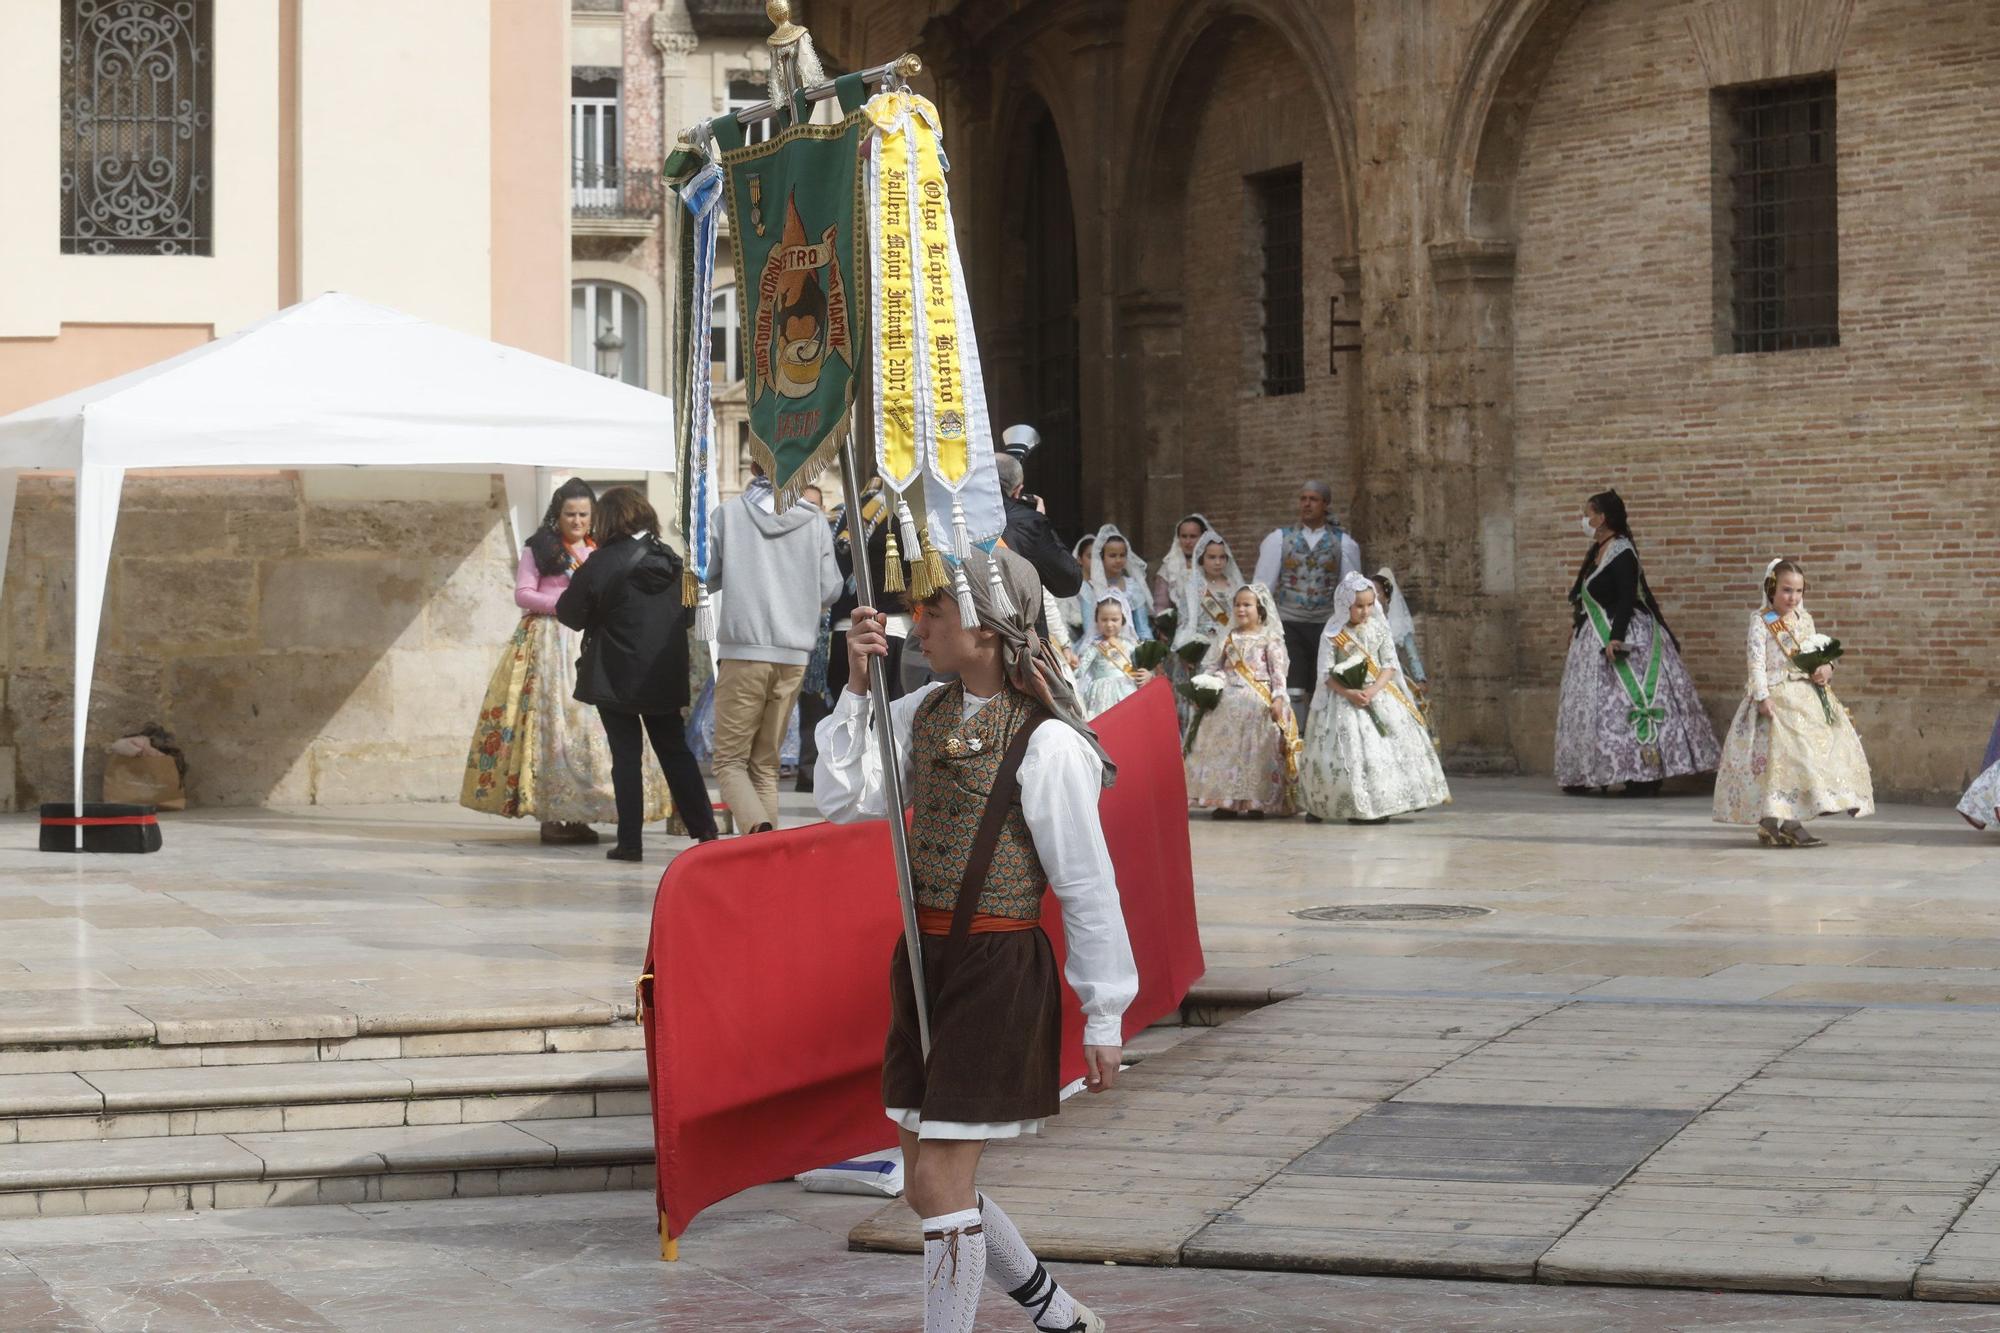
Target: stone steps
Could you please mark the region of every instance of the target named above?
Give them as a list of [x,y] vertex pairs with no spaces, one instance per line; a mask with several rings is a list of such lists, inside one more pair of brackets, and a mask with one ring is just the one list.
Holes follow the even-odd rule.
[[0,1148],[0,1219],[312,1204],[333,1204],[651,1188],[654,1181],[651,1116],[627,1115],[482,1123],[141,1138],[88,1142],[31,1143]]
[[648,1109],[643,1051],[611,1051],[381,1059],[0,1075],[0,1145],[69,1141],[152,1138],[644,1115]]
[[72,1067],[0,1074],[0,1218],[643,1188],[652,1184],[653,1143],[641,1030],[628,1022],[582,1028],[526,1028],[178,1045],[16,1045],[3,1053],[59,1057]]
[[490,1026],[435,1028],[313,1038],[288,1037],[248,1040],[163,1041],[151,1030],[107,1037],[110,1028],[80,1035],[76,1026],[38,1031],[17,1031],[0,1042],[0,1076],[109,1070],[180,1069],[202,1066],[265,1064],[458,1056],[642,1050],[643,1033],[636,1023],[608,1018],[596,1023],[514,1024],[495,1018]]

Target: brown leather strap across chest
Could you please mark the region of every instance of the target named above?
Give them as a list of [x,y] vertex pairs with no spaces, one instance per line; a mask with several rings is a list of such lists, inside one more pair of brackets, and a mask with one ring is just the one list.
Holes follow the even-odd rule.
[[1031,736],[1048,715],[1038,710],[1029,714],[1020,724],[1003,756],[988,796],[964,871],[939,973],[939,991],[955,966],[969,933],[989,868],[993,860],[1005,819],[1018,791],[1018,774]]

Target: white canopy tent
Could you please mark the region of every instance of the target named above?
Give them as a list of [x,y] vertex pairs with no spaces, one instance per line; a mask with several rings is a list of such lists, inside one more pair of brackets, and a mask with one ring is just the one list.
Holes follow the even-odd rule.
[[176,357],[0,418],[0,582],[4,576],[18,477],[25,470],[76,474],[74,800],[81,806],[84,743],[102,605],[124,474],[131,469],[393,467],[503,474],[516,541],[525,538],[539,519],[538,468],[620,470],[635,475],[674,468],[673,412],[666,397],[338,293],[326,293]]

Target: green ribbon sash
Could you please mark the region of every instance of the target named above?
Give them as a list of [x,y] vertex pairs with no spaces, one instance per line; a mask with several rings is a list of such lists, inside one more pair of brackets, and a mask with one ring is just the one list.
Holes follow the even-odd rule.
[[[1661,639],[1664,632],[1656,623],[1653,628],[1643,685],[1625,657],[1615,659],[1614,669],[1632,704],[1627,716],[1641,745],[1656,745],[1667,714],[1655,702],[1662,661]],[[1590,593],[1586,582],[1581,590],[1582,602],[1603,648],[1612,642],[1609,619],[1603,608]]]

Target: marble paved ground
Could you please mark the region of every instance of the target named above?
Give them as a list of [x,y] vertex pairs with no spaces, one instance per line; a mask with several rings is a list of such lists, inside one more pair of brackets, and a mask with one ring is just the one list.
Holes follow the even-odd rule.
[[[1211,998],[1278,1003],[1149,1058],[1120,1093],[1064,1116],[1051,1140],[993,1158],[1011,1209],[1063,1253],[1196,1264],[1702,1285],[1719,1283],[1967,1298],[2000,1297],[2000,1110],[2000,837],[1975,834],[1946,809],[1890,806],[1868,822],[1821,826],[1832,847],[1780,853],[1708,821],[1705,799],[1575,800],[1532,780],[1459,780],[1457,805],[1379,828],[1195,821],[1192,831]],[[679,842],[655,838],[651,866],[612,866],[597,849],[540,848],[531,829],[429,807],[198,813],[171,822],[166,853],[146,858],[64,858],[0,850],[0,1043],[33,1034],[189,1040],[256,1014],[261,1035],[328,1035],[417,1020],[445,1025],[503,1012],[539,1023],[626,1011],[660,859]],[[1486,909],[1473,917],[1357,923],[1296,918],[1307,907],[1439,904]],[[0,841],[26,847],[32,823],[8,817]]]
[[[906,1333],[921,1320],[917,1261],[905,1256],[848,1254],[842,1237],[872,1203],[768,1185],[715,1208],[685,1242],[679,1264],[660,1264],[651,1233],[651,1195],[625,1193],[0,1223],[0,1326],[15,1333],[243,1333],[347,1330],[353,1333],[564,1333],[618,1329],[639,1333]],[[1911,1332],[1988,1333],[2000,1329],[2000,1309],[1826,1297],[1460,1282],[1213,1270],[1054,1265],[1053,1272],[1108,1316],[1114,1333],[1214,1330],[1232,1333],[1658,1333],[1689,1329],[1766,1333]],[[989,1287],[980,1311],[979,1333],[1008,1333],[1028,1327],[1017,1309]]]
[[[1538,779],[1457,779],[1457,805],[1382,827],[1193,821],[1192,834],[1209,987],[1391,993],[1567,995],[1684,1000],[2000,1004],[2000,835],[1974,833],[1947,809],[1891,806],[1869,821],[1816,824],[1834,845],[1802,853],[1763,850],[1741,831],[1710,824],[1701,797],[1638,802],[1563,798]],[[32,816],[0,815],[0,1043],[20,1032],[98,1032],[100,1041],[145,1036],[160,1022],[187,1024],[253,1014],[306,1023],[344,1014],[377,1021],[476,1010],[628,1009],[654,886],[666,856],[686,841],[653,834],[646,865],[606,863],[599,848],[540,847],[533,826],[438,805],[201,811],[168,817],[165,851],[146,857],[65,857],[35,853]],[[1324,905],[1436,902],[1492,908],[1475,919],[1353,925],[1296,919],[1293,910]],[[803,819],[810,798],[786,795]]]

